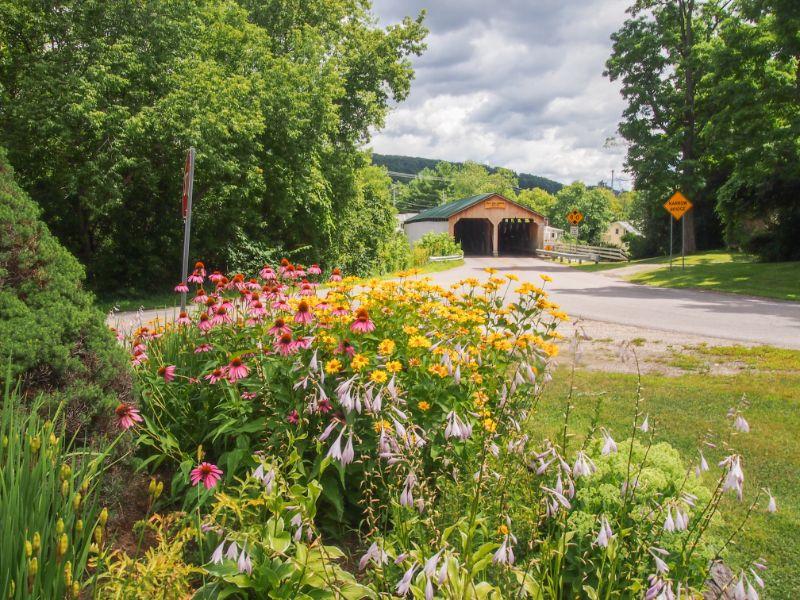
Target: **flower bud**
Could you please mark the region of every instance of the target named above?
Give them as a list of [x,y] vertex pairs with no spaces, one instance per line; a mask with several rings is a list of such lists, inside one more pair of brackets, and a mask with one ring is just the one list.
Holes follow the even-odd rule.
[[56,533],[60,535],[60,534],[64,532],[64,523],[63,519],[59,518],[56,524]]
[[33,552],[34,552],[38,553],[40,549],[41,545],[41,537],[38,531],[33,534],[32,542],[32,546]]
[[10,599],[15,597],[15,590],[16,592],[15,582],[12,578],[9,583],[8,598]]
[[98,546],[102,545],[103,539],[103,532],[101,527],[97,527],[94,531],[94,537],[95,541]]
[[75,581],[74,581],[72,585],[72,597],[77,599],[80,595],[81,587],[79,582]]
[[69,481],[65,479],[65,480],[62,481],[61,489],[61,493],[63,497],[67,496],[69,492]]
[[41,439],[37,436],[29,437],[29,443],[32,453],[36,454],[41,446]]
[[58,443],[59,439],[60,438],[56,437],[52,432],[49,437],[50,446],[51,446],[55,447]]
[[74,511],[78,511],[80,507],[82,498],[82,496],[80,492],[76,492],[73,498],[72,504],[73,508]]
[[106,525],[108,518],[108,512],[107,508],[104,507],[101,511],[99,517],[99,522],[102,527]]
[[156,480],[155,478],[151,478],[148,489],[148,493],[151,497],[154,496],[156,488]]
[[60,538],[57,545],[56,551],[57,559],[59,559],[65,555],[68,550],[69,546],[69,542],[67,534],[63,533]]
[[65,480],[69,478],[72,472],[70,465],[66,464],[62,464],[60,471],[60,476],[62,480]]
[[33,548],[31,542],[27,540],[26,540],[24,546],[25,544],[25,552],[26,558],[30,558],[31,557],[33,552]]
[[66,561],[64,569],[64,579],[65,585],[67,589],[71,588],[73,582],[72,567],[71,561]]
[[[3,448],[7,448],[8,444],[8,437],[7,435],[3,435],[2,442],[2,446]],[[13,585],[13,581],[12,579],[12,583]]]
[[75,529],[78,534],[82,533],[84,525],[82,519],[78,519],[75,525]]
[[28,569],[29,577],[35,577],[38,572],[38,560],[35,556],[28,561]]
[[156,489],[155,493],[154,498],[158,498],[162,494],[164,486],[164,483],[160,480],[156,486]]

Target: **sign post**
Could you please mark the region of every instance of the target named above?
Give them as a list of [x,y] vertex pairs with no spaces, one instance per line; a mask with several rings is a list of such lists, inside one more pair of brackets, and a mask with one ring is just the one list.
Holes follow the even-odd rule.
[[663,206],[671,215],[674,219],[670,219],[670,270],[672,267],[673,245],[673,220],[681,220],[682,230],[681,250],[682,252],[682,268],[685,268],[685,246],[684,242],[685,236],[685,225],[681,218],[694,206],[680,191],[676,191],[665,203]]
[[570,229],[570,235],[574,236],[577,241],[579,234],[579,225],[584,217],[582,213],[576,209],[572,209],[566,216],[566,219],[571,226]]
[[[181,282],[185,285],[188,277],[189,245],[191,229],[192,201],[195,157],[195,147],[190,147],[186,158],[183,183],[182,208],[182,214],[184,221],[184,233],[182,263],[182,273]],[[186,302],[187,296],[186,292],[181,292],[181,311],[186,311]]]

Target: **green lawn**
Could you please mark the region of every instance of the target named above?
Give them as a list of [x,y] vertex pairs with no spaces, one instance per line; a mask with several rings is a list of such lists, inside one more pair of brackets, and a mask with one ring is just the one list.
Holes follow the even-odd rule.
[[[705,252],[686,257],[686,269],[681,269],[680,257],[674,261],[672,271],[667,267],[634,275],[628,278],[632,282],[660,287],[693,288],[767,297],[784,300],[800,301],[800,262],[764,263],[756,262],[754,257],[745,254],[730,252]],[[655,262],[664,262],[662,258]]]
[[[800,582],[800,489],[800,372],[777,372],[727,376],[685,375],[680,377],[648,376],[644,378],[644,408],[660,432],[656,438],[671,442],[690,461],[696,457],[699,440],[710,430],[724,435],[726,440],[731,429],[725,413],[745,394],[752,406],[745,414],[751,426],[751,433],[734,435],[732,445],[742,454],[745,473],[745,503],[739,503],[734,497],[726,498],[722,517],[715,528],[720,536],[729,535],[739,524],[759,487],[770,487],[778,502],[778,513],[770,515],[761,510],[754,512],[744,535],[732,550],[732,563],[763,557],[768,561],[766,598],[794,598]],[[597,401],[601,402],[601,421],[618,441],[628,437],[635,399],[636,376],[582,371],[577,373],[573,415],[573,430],[580,435],[589,429]],[[555,435],[563,421],[563,399],[568,389],[569,371],[563,368],[556,372],[541,404],[540,414],[535,426],[537,434]],[[712,467],[707,484],[714,485],[713,475],[719,476],[719,470],[712,466],[724,455],[722,451],[707,450],[706,455]]]
[[668,262],[668,257],[655,257],[653,258],[639,259],[626,262],[608,262],[576,264],[570,265],[574,268],[591,272],[611,270],[638,264],[651,264],[655,263]]
[[180,295],[171,291],[162,292],[133,292],[126,295],[97,297],[96,304],[102,311],[107,312],[116,309],[122,312],[131,311],[135,311],[141,308],[145,309],[170,308],[180,305]]

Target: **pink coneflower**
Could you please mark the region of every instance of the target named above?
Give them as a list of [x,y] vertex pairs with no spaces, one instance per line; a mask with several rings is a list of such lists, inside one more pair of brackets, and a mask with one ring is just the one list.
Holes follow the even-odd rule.
[[148,356],[144,350],[135,350],[131,358],[132,366],[138,366],[148,360]]
[[256,398],[258,394],[255,392],[241,392],[241,397],[246,400],[252,400]]
[[222,369],[218,368],[206,375],[205,374],[205,379],[209,381],[209,383],[214,384],[221,380],[225,379],[225,374]]
[[263,305],[260,300],[256,300],[251,303],[249,309],[251,315],[255,317],[260,317],[267,313],[266,309]]
[[306,273],[305,268],[303,265],[297,264],[299,265],[295,265],[295,272],[297,277],[305,277]]
[[307,271],[309,275],[319,275],[322,273],[321,269],[317,263],[311,265]]
[[321,414],[326,414],[332,410],[332,406],[328,398],[323,398],[318,401],[317,405],[317,409]]
[[246,284],[245,285],[246,288],[251,291],[255,291],[260,290],[260,284],[254,278],[250,278]]
[[275,351],[284,356],[296,353],[299,349],[296,342],[292,337],[290,333],[283,333],[277,340],[275,344]]
[[206,462],[202,462],[190,472],[190,480],[192,485],[196,486],[201,483],[205,486],[206,489],[211,489],[219,482],[223,474],[222,470],[214,464]]
[[359,308],[356,314],[356,320],[351,325],[351,331],[358,333],[368,333],[374,331],[375,325],[369,317],[368,311],[364,308]]
[[206,274],[205,268],[203,262],[198,262],[195,264],[195,268],[191,276],[188,277],[187,281],[193,283],[202,284]]
[[182,282],[175,286],[174,291],[177,293],[186,293],[190,291],[186,282]]
[[234,382],[247,376],[250,370],[242,361],[240,357],[234,357],[231,361],[225,368],[226,375],[229,381]]
[[301,324],[307,324],[311,323],[313,319],[311,310],[309,305],[306,301],[301,301],[298,305],[297,310],[294,316],[294,321]]
[[136,422],[142,422],[143,420],[137,408],[130,404],[122,403],[115,409],[115,413],[118,427],[124,430],[127,430],[134,426]]
[[287,311],[291,309],[291,307],[288,303],[286,297],[281,294],[280,293],[277,297],[276,301],[272,303],[272,308],[275,310],[280,310]]
[[259,274],[261,278],[268,281],[276,279],[276,275],[271,266],[265,265],[261,270]]
[[197,324],[200,329],[205,332],[209,331],[214,325],[212,321],[210,316],[206,313],[202,313],[199,317],[198,323]]
[[192,322],[188,315],[188,313],[184,311],[181,311],[177,320],[177,324],[180,325],[190,325]]
[[312,343],[313,339],[312,337],[300,337],[295,340],[295,343],[298,349],[306,349],[310,348]]
[[301,283],[299,294],[302,296],[311,296],[315,293],[313,285],[307,282]]
[[207,343],[203,343],[199,345],[194,349],[194,353],[204,353],[213,350],[213,346]]
[[279,273],[282,274],[285,272],[286,268],[290,266],[290,264],[287,258],[282,258],[280,264],[279,269]]
[[293,410],[288,414],[287,419],[288,423],[289,423],[293,425],[297,425],[299,422],[299,414],[297,410]]
[[277,318],[272,327],[267,331],[272,335],[278,337],[284,334],[289,334],[291,330],[285,323],[284,319],[280,318]]
[[232,322],[232,318],[228,313],[228,309],[224,305],[220,305],[215,309],[214,314],[211,320],[213,325],[218,325]]
[[333,315],[338,317],[343,316],[349,315],[351,313],[350,312],[349,308],[342,305],[337,305],[331,313]]
[[341,272],[339,268],[334,268],[330,277],[330,281],[333,282],[338,282],[342,280],[342,277]]
[[170,382],[174,380],[176,367],[173,365],[169,365],[165,366],[158,367],[158,375],[162,377],[166,382]]
[[354,346],[350,342],[348,339],[343,339],[338,345],[334,352],[337,354],[345,354],[350,357],[354,356],[356,351]]
[[193,303],[200,304],[205,304],[208,298],[207,294],[203,288],[199,288],[196,293],[195,297],[192,300]]
[[294,265],[288,264],[284,269],[282,274],[284,278],[291,279],[297,279],[298,275],[297,271]]
[[213,283],[216,284],[221,280],[225,277],[224,276],[220,271],[216,270],[209,276],[209,280]]

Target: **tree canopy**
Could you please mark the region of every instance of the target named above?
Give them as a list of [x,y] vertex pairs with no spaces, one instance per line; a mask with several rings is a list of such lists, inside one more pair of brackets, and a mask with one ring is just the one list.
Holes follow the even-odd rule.
[[422,15],[385,28],[377,27],[368,2],[341,0],[192,0],[144,0],[135,4],[121,0],[75,0],[58,3],[0,3],[0,130],[22,185],[41,206],[45,220],[66,245],[83,261],[95,286],[141,284],[141,277],[173,281],[179,268],[181,244],[180,193],[185,152],[191,145],[197,147],[193,254],[225,267],[230,241],[241,235],[296,254],[299,260],[343,261],[348,241],[336,233],[361,207],[369,159],[359,149],[368,138],[370,127],[381,127],[390,103],[406,98],[413,75],[409,57],[424,51]]

